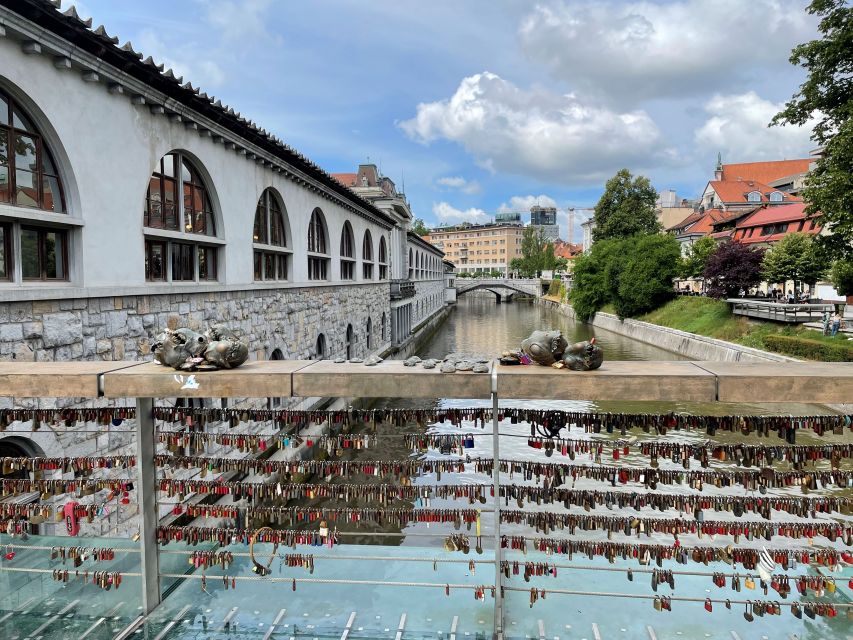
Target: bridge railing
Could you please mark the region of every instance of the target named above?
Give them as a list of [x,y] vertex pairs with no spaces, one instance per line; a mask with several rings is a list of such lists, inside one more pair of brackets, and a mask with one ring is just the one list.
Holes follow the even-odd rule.
[[[172,450],[175,462],[163,467],[163,417],[155,421],[155,399],[306,397],[467,399],[489,413],[490,431],[492,461],[501,460],[502,400],[519,399],[693,403],[839,403],[853,399],[853,363],[738,363],[716,362],[606,362],[598,371],[584,372],[491,364],[489,373],[442,373],[388,360],[375,366],[324,361],[257,361],[229,371],[181,373],[150,363],[114,362],[54,363],[0,363],[0,395],[17,399],[45,397],[90,398],[101,404],[135,399],[135,408],[86,416],[43,414],[33,410],[0,414],[2,429],[48,421],[47,429],[61,429],[63,422],[89,418],[109,430],[110,424],[131,425],[136,439],[133,460],[124,460],[124,478],[98,481],[91,471],[74,481],[61,473],[52,481],[41,466],[15,486],[5,477],[3,497],[34,488],[46,500],[67,490],[68,501],[47,516],[61,514],[70,530],[88,511],[78,515],[74,504],[91,484],[113,494],[98,509],[119,509],[132,491],[141,517],[137,541],[117,538],[83,539],[22,535],[15,526],[38,526],[48,512],[34,511],[24,520],[9,519],[15,508],[0,500],[0,510],[13,526],[4,528],[0,576],[10,616],[0,613],[0,625],[13,618],[25,637],[37,637],[58,625],[77,637],[97,637],[101,629],[113,629],[115,637],[129,638],[143,624],[151,636],[165,640],[191,628],[228,633],[265,601],[281,602],[280,611],[261,624],[265,639],[296,633],[293,617],[311,602],[328,602],[336,632],[346,638],[361,614],[332,604],[352,598],[370,601],[367,587],[388,588],[389,609],[402,606],[400,620],[381,621],[401,639],[407,628],[429,630],[448,628],[448,637],[481,631],[499,637],[525,634],[506,627],[508,618],[519,619],[520,596],[535,604],[541,593],[507,577],[518,563],[532,562],[536,586],[552,600],[565,593],[589,597],[622,597],[618,588],[572,590],[553,588],[544,575],[556,574],[557,561],[534,550],[526,557],[506,542],[524,539],[510,521],[521,516],[502,497],[506,471],[494,463],[488,497],[476,505],[477,553],[465,557],[451,548],[369,547],[372,552],[355,552],[351,546],[308,548],[294,536],[299,552],[280,552],[261,539],[218,524],[236,510],[227,491],[285,492],[302,474],[299,462],[292,462],[293,477],[242,484],[223,480],[222,471],[245,463],[212,459],[197,477],[181,476],[181,451]],[[196,538],[192,528],[182,529],[180,539],[164,537],[157,493],[199,494],[201,488],[229,499],[217,504],[188,503],[194,517],[211,518],[213,537]],[[205,411],[166,407],[167,419],[182,446],[200,447],[193,440]],[[111,556],[81,569],[69,556],[71,544],[111,549]],[[442,593],[426,608],[436,620],[416,619],[413,612],[424,598],[395,596],[413,590]],[[474,531],[459,533],[436,525],[436,533],[402,532],[414,540],[474,538]],[[560,603],[539,603],[539,630],[555,630]],[[335,525],[323,519],[308,526],[309,544]],[[120,607],[142,610],[141,617],[122,618],[123,629],[113,627]],[[347,475],[331,449],[327,478]],[[310,488],[312,498],[324,487],[351,487],[321,480]],[[567,564],[560,569],[602,571],[604,567]],[[77,471],[90,463],[84,459],[64,462]],[[401,535],[380,527],[379,532],[348,536]],[[270,411],[268,420],[285,420],[286,412]],[[294,458],[272,457],[271,468]],[[443,593],[465,594],[464,605]],[[594,636],[608,621],[593,622]],[[94,607],[95,615],[78,614],[85,607]],[[245,544],[255,539],[254,558]],[[556,532],[562,537],[575,540],[575,533]],[[233,554],[224,568],[221,553]],[[315,559],[325,571],[313,574]],[[536,474],[558,468],[545,465]],[[229,428],[214,435],[228,438]],[[543,565],[549,574],[536,574]],[[457,571],[467,565],[465,577]]]
[[788,323],[802,323],[816,321],[820,321],[825,313],[834,313],[835,305],[831,303],[787,303],[737,299],[728,299],[727,302],[732,305],[733,314]]

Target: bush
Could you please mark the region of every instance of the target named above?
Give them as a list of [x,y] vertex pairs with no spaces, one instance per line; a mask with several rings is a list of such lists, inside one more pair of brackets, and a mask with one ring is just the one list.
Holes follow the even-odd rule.
[[769,335],[764,337],[764,343],[771,350],[793,356],[813,360],[833,362],[853,362],[853,345],[845,341],[839,340],[838,344],[834,344],[817,340],[792,336],[776,335]]

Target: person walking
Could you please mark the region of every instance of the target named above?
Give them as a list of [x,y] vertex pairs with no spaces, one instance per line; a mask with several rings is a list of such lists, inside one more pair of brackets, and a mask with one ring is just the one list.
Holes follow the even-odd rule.
[[842,317],[837,309],[835,313],[832,317],[831,328],[831,336],[834,338],[841,327],[842,323]]
[[827,337],[830,333],[831,315],[828,310],[824,310],[822,318],[823,330],[823,335]]

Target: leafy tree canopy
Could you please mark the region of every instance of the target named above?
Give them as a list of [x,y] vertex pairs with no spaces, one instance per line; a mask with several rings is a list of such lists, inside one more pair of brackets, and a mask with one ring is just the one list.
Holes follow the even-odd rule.
[[555,257],[553,244],[546,241],[542,227],[526,226],[523,231],[521,247],[522,257],[513,259],[510,263],[510,269],[523,277],[536,277],[543,271],[565,269],[567,264],[565,259]]
[[430,230],[426,226],[424,220],[420,218],[415,218],[412,222],[411,231],[420,236],[424,236],[429,234]]
[[785,236],[771,247],[765,254],[763,262],[763,274],[766,280],[771,283],[783,283],[789,280],[813,284],[819,280],[826,274],[827,264],[823,256],[816,246],[811,236],[801,233],[793,233]]
[[709,256],[716,250],[716,241],[711,236],[704,236],[688,246],[685,256],[680,266],[680,276],[684,278],[697,278],[702,276]]
[[614,238],[619,239],[641,234],[657,234],[661,228],[655,212],[655,203],[657,199],[657,193],[647,178],[642,176],[633,177],[627,169],[622,169],[606,183],[604,192],[594,209],[594,218],[593,241],[597,241]]
[[839,294],[847,296],[853,296],[853,260],[837,260],[834,264],[832,269],[831,276],[834,286]]
[[708,295],[718,298],[736,297],[741,289],[747,291],[758,284],[762,277],[762,262],[764,255],[763,250],[751,247],[735,241],[720,243],[715,251],[708,258],[703,275],[706,281]]
[[807,211],[818,218],[832,234],[820,237],[820,242],[829,252],[831,258],[853,258],[853,83],[850,76],[853,71],[853,9],[846,0],[812,0],[806,12],[820,17],[819,30],[823,37],[795,47],[790,58],[792,64],[801,66],[807,70],[807,78],[783,110],[774,117],[770,125],[788,124],[802,126],[815,119],[812,139],[824,151],[807,177],[802,194],[808,204]]

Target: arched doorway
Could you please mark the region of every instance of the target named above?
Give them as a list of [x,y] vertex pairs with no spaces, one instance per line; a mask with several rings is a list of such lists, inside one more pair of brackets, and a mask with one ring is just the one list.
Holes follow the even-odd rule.
[[348,360],[354,357],[354,332],[351,324],[347,324],[345,344],[346,359]]

